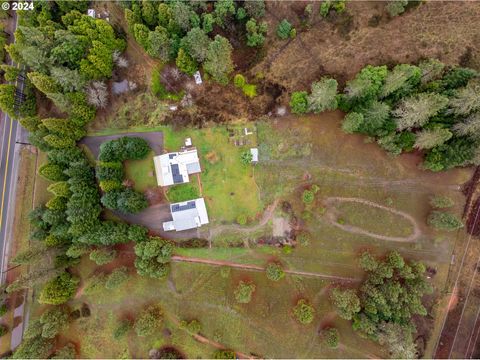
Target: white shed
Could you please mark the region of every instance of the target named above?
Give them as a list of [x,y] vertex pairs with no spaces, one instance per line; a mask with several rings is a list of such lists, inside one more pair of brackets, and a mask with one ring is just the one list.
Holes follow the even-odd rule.
[[251,162],[254,163],[258,162],[258,157],[259,155],[258,148],[251,148],[250,150],[252,157],[252,158]]
[[87,15],[93,18],[96,18],[96,13],[95,9],[90,8],[90,9],[87,10]]
[[200,72],[198,70],[194,75],[195,82],[197,85],[201,85],[203,83]]

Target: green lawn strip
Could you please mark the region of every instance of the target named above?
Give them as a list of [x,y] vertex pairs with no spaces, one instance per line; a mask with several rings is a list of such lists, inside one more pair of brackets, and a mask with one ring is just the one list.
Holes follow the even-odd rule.
[[178,185],[169,187],[167,193],[167,197],[169,202],[174,203],[179,202],[183,202],[189,200],[198,198],[200,196],[196,177],[192,177],[190,182],[185,184]]

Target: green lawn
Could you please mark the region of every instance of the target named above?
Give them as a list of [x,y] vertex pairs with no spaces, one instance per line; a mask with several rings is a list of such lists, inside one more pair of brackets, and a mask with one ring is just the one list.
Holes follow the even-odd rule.
[[149,188],[158,187],[155,174],[153,158],[155,154],[152,150],[144,159],[140,160],[128,160],[124,162],[125,171],[127,179],[134,181],[134,189],[138,191],[143,192]]
[[198,198],[200,196],[196,177],[192,177],[190,180],[190,183],[183,184],[169,187],[167,194],[168,200],[172,203],[181,202],[189,200]]

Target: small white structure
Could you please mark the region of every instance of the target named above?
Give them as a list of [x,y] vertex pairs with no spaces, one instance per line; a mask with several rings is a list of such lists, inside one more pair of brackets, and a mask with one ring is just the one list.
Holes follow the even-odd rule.
[[209,223],[205,202],[203,198],[198,198],[193,200],[189,200],[184,202],[176,203],[170,205],[170,209],[173,220],[163,223],[163,227],[164,231],[180,231],[198,228],[205,224]]
[[185,141],[185,146],[188,147],[192,146],[192,142],[191,138],[186,138]]
[[244,133],[245,135],[249,135],[253,134],[253,131],[252,131],[246,127],[244,129]]
[[179,152],[169,153],[153,157],[154,163],[158,186],[167,186],[189,182],[189,175],[201,172],[200,164],[196,147]]
[[96,18],[96,13],[95,9],[91,9],[91,8],[87,10],[87,15],[93,18]]
[[201,85],[203,83],[200,72],[198,71],[194,73],[194,76],[195,82],[197,85]]
[[258,154],[259,156],[258,148],[252,148],[251,147],[250,152],[252,156],[252,158],[251,162],[253,163],[257,163],[258,161]]
[[170,111],[175,111],[179,108],[175,105],[170,105],[169,108]]

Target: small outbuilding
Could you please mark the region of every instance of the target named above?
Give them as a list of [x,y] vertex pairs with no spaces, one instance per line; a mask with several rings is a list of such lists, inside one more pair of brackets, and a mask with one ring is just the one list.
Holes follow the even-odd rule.
[[251,147],[250,152],[252,156],[252,158],[251,162],[253,163],[257,163],[258,161],[259,151],[258,153],[258,148],[252,148]]

